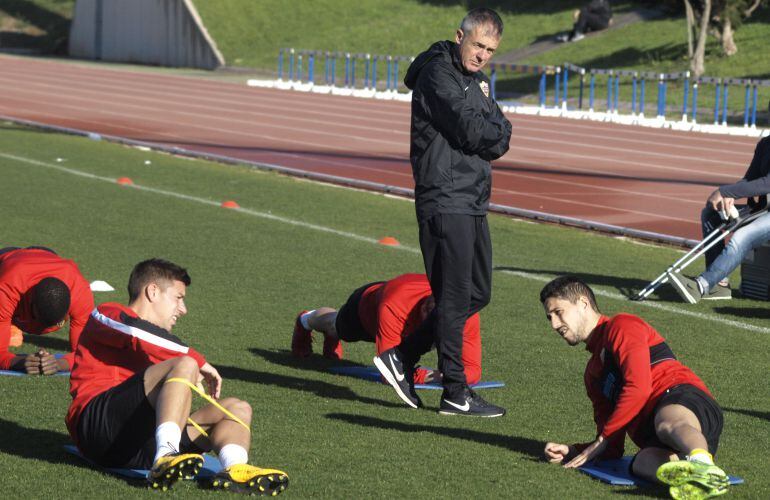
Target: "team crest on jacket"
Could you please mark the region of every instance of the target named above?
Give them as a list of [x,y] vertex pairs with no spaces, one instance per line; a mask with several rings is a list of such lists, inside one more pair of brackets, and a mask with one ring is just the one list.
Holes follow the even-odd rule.
[[481,81],[480,80],[479,85],[482,91],[486,97],[489,97],[489,86],[487,82],[485,81]]

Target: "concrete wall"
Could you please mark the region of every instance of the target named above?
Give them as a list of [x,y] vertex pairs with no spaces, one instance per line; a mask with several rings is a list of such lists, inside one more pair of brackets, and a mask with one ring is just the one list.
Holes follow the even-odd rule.
[[69,52],[72,57],[109,61],[151,64],[175,67],[191,67],[211,69],[224,65],[225,61],[207,32],[191,0],[77,0],[70,32]]

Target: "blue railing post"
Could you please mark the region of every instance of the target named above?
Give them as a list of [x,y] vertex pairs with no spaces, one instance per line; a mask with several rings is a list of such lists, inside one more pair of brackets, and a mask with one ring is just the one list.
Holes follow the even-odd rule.
[[279,80],[282,80],[283,76],[284,53],[284,51],[283,53],[284,48],[279,50],[278,63],[278,76]]
[[541,70],[539,89],[539,104],[540,108],[544,108],[546,104],[546,86],[547,82],[546,80],[547,76],[545,71]]
[[589,98],[589,111],[592,112],[594,111],[595,89],[595,74],[591,73],[590,81]]
[[723,127],[727,125],[728,105],[728,79],[723,82],[723,104],[722,123]]
[[696,80],[693,84],[692,97],[691,111],[692,117],[692,123],[697,123],[697,101],[699,84]]
[[562,105],[563,109],[567,110],[568,98],[568,82],[569,72],[567,67],[565,64],[564,68],[563,85],[563,98]]
[[612,104],[613,80],[612,71],[608,72],[607,83],[607,99],[606,112],[611,114],[612,110]]
[[641,117],[644,117],[645,100],[646,86],[646,78],[643,74],[641,82],[640,96],[639,109],[639,113]]
[[376,56],[372,59],[371,80],[371,88],[376,91],[377,85],[377,64],[378,56]]
[[399,61],[397,57],[394,62],[394,90],[398,91],[398,86],[400,82],[399,77]]
[[337,54],[336,52],[331,55],[332,59],[332,88],[337,78]]
[[718,79],[715,85],[715,93],[714,116],[714,125],[719,125],[720,101],[720,82]]
[[293,81],[294,80],[294,76],[295,54],[295,49],[291,47],[290,51],[290,55],[289,74],[289,81]]
[[614,103],[614,110],[615,114],[618,114],[619,110],[619,79],[620,75],[616,73],[615,78]]
[[747,128],[749,124],[750,94],[750,81],[746,80],[745,83],[745,87],[744,110],[744,128]]
[[391,90],[392,60],[392,56],[388,54],[386,61],[387,61],[386,70],[386,90]]
[[583,109],[584,83],[585,85],[585,69],[581,67],[580,72],[580,83],[579,92],[578,109],[581,110]]
[[308,81],[312,84],[314,84],[314,60],[315,58],[313,53],[308,54]]
[[365,62],[364,88],[368,88],[369,86],[370,74],[370,54],[366,53],[364,58]]
[[637,80],[637,73],[634,73],[632,77],[632,115],[637,115],[637,85],[638,87]]
[[560,78],[561,80],[560,68],[556,67],[555,70],[555,74],[554,97],[554,107],[558,107],[561,96],[560,91]]
[[303,67],[302,66],[303,59],[303,55],[300,51],[297,56],[297,67],[296,72],[297,78],[300,83],[302,82]]
[[689,71],[685,73],[684,88],[683,104],[682,111],[682,121],[685,122],[687,121],[687,107],[689,95],[689,79],[690,75]]
[[754,83],[753,89],[752,108],[752,128],[756,128],[757,99],[758,101],[758,84]]
[[665,95],[665,77],[664,73],[659,75],[658,90],[658,106],[657,115],[658,119],[665,119],[665,101],[664,103]]
[[350,67],[351,57],[350,53],[346,53],[345,56],[345,86],[347,89],[350,85]]

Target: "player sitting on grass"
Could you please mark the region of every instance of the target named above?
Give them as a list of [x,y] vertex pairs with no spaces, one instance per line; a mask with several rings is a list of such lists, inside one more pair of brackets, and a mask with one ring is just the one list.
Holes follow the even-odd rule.
[[[308,357],[312,351],[312,330],[319,331],[324,335],[324,356],[334,359],[342,359],[341,340],[348,342],[363,341],[376,343],[377,355],[400,344],[403,338],[422,326],[435,306],[427,276],[423,274],[404,274],[388,281],[367,284],[354,291],[339,311],[326,307],[300,313],[296,319],[292,341],[292,354],[297,357]],[[481,343],[479,314],[472,314],[466,322],[463,333],[462,359],[468,384],[475,384],[481,379]],[[438,371],[417,367],[413,375],[414,383],[422,384],[441,380],[441,375]]]
[[643,478],[668,484],[673,498],[701,499],[723,494],[728,490],[728,476],[713,461],[723,424],[722,412],[703,382],[689,369],[678,361],[664,339],[648,324],[638,317],[628,314],[619,314],[610,318],[600,313],[592,290],[578,278],[567,276],[554,279],[541,290],[540,299],[552,328],[572,347],[583,342],[591,355],[584,374],[585,387],[593,405],[598,437],[591,443],[571,445],[548,442],[545,447],[545,455],[550,462],[563,464],[569,468],[578,467],[595,458],[620,458],[623,453],[626,432],[640,448],[631,465],[631,472]]
[[73,400],[66,418],[67,427],[82,454],[98,464],[107,467],[151,469],[147,479],[152,488],[167,489],[180,479],[194,476],[203,464],[202,452],[214,449],[223,467],[209,486],[243,493],[278,494],[289,484],[286,474],[280,471],[255,467],[246,463],[250,442],[251,407],[248,403],[231,397],[218,400],[218,404],[209,404],[191,414],[192,389],[205,380],[210,396],[219,399],[222,380],[216,369],[207,362],[203,356],[170,333],[178,318],[187,313],[184,294],[191,281],[186,270],[166,260],[152,259],[136,264],[128,283],[129,306],[108,302],[93,310],[77,347],[70,385]]
[[[43,247],[19,248],[15,247],[0,248],[0,369],[5,370],[9,369],[30,374],[52,375],[59,371],[70,370],[74,354],[70,353],[59,359],[42,349],[33,354],[15,354],[8,351],[14,329],[35,335],[42,335],[56,331],[61,328],[69,317],[70,322],[69,331],[70,344],[73,352],[94,304],[94,299],[88,283],[83,277],[74,261],[59,257],[54,251]],[[21,345],[21,338],[17,337],[15,344]]]

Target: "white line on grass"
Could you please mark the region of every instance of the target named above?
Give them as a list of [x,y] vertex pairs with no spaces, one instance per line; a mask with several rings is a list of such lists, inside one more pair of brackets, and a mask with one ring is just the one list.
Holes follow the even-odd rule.
[[[636,304],[680,315],[717,323],[753,332],[770,333],[770,328],[762,327],[728,319],[720,316],[682,309],[674,306],[648,301],[636,302]],[[231,210],[265,219],[332,234],[372,244],[379,244],[377,239],[289,218],[279,216],[265,212],[243,208],[236,208]],[[5,153],[0,153],[0,157],[47,168],[82,177],[116,184],[117,179],[98,175],[49,163]],[[205,204],[219,208],[220,202],[156,188],[133,184],[126,186],[121,186],[184,200]],[[500,270],[505,274],[536,281],[547,282],[554,278],[555,276],[507,270]],[[626,301],[627,297],[618,293],[599,288],[593,287],[595,294],[615,300]],[[419,249],[404,245],[399,245],[391,248],[416,254],[420,253]]]

